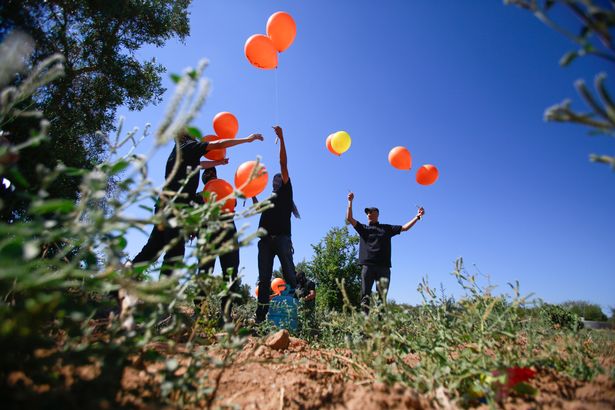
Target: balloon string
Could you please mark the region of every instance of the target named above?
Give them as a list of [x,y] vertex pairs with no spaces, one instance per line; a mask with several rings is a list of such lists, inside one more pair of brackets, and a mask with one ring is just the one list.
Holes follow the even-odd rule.
[[[275,125],[279,125],[279,88],[278,73],[278,69],[277,67],[274,69],[275,73]],[[276,136],[275,144],[279,143],[278,142],[278,139]]]

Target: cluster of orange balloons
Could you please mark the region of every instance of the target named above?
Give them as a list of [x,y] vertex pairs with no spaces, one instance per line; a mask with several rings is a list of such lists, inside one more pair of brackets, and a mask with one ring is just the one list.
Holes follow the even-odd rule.
[[[394,168],[402,170],[410,170],[412,165],[412,159],[409,151],[406,147],[398,146],[390,150],[388,157],[388,161]],[[439,175],[438,170],[433,164],[427,164],[422,166],[417,170],[416,179],[417,183],[424,185],[431,185],[437,180]]]
[[[281,292],[285,290],[286,289],[286,285],[285,281],[281,278],[276,278],[271,281],[271,287],[272,293],[271,297],[277,296],[281,294]],[[257,286],[255,290],[256,297],[258,297],[259,291],[259,287]]]
[[266,31],[267,35],[259,34],[252,35],[246,42],[244,48],[244,52],[249,62],[254,66],[261,69],[273,69],[278,67],[278,52],[284,52],[293,42],[296,35],[296,23],[290,14],[281,11],[275,13],[269,17],[266,27]]
[[[235,174],[235,187],[244,197],[252,197],[261,193],[266,187],[268,180],[268,175],[264,166],[260,165],[256,171],[253,171],[257,161],[249,161],[240,165]],[[204,136],[201,140],[209,142],[224,139],[232,139],[236,137],[239,129],[239,124],[237,118],[231,112],[220,112],[213,119],[214,134]],[[228,212],[234,212],[236,201],[232,196],[234,192],[233,185],[222,179],[215,179],[208,182],[205,186],[203,194],[208,193],[210,195],[215,194],[218,201],[225,200],[222,209]],[[205,154],[205,158],[216,161],[226,158],[226,149],[218,149],[209,151]]]

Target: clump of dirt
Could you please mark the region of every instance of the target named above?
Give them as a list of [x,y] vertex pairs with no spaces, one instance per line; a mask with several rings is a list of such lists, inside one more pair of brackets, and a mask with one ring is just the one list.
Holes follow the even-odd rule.
[[428,399],[420,397],[417,393],[400,385],[390,387],[374,380],[373,374],[368,369],[349,358],[347,352],[312,349],[305,341],[291,337],[287,349],[283,350],[274,349],[256,339],[251,338],[239,354],[232,366],[223,370],[221,375],[211,374],[212,379],[220,376],[219,383],[213,407],[222,407],[235,405],[243,409],[339,409],[353,408],[370,409],[418,409],[431,408]]

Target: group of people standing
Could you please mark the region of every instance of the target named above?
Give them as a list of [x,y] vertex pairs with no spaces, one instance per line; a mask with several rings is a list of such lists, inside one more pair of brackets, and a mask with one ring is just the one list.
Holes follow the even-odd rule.
[[[259,288],[257,308],[255,314],[255,323],[262,323],[266,318],[269,306],[274,258],[278,256],[286,285],[297,290],[297,294],[313,312],[315,286],[302,272],[296,273],[293,257],[293,246],[291,236],[291,216],[301,217],[293,199],[293,188],[288,170],[285,140],[282,128],[274,125],[274,130],[279,142],[280,173],[274,174],[272,206],[261,213],[259,227],[267,233],[258,240],[258,252]],[[204,161],[200,159],[209,151],[228,148],[247,143],[264,140],[262,134],[252,134],[245,138],[219,140],[208,142],[197,141],[186,131],[181,134],[166,163],[164,188],[153,211],[157,214],[171,198],[164,193],[180,193],[173,196],[175,203],[187,205],[203,203],[203,196],[197,193],[200,175],[190,170],[203,169],[202,178],[204,184],[217,177],[216,166],[228,164],[227,158],[217,161]],[[365,225],[354,220],[352,213],[352,202],[355,196],[350,192],[346,218],[360,236],[360,255],[359,262],[362,266],[362,304],[367,312],[372,285],[376,282],[380,295],[385,295],[390,277],[391,237],[409,229],[422,217],[424,211],[421,207],[416,216],[403,226],[385,225],[378,222],[378,208],[365,208],[369,223]],[[130,266],[155,261],[164,249],[164,254],[161,275],[172,274],[174,264],[183,263],[186,237],[180,226],[172,226],[167,222],[154,226],[147,242],[141,251],[129,262]],[[232,284],[230,290],[232,294],[238,292],[239,248],[236,241],[235,247],[219,256],[224,279]],[[217,233],[222,239],[220,243],[230,240],[237,241],[237,231],[233,221],[230,226]],[[222,321],[231,322],[232,300],[227,296],[221,300]],[[215,259],[200,265],[199,274],[209,273],[213,268]],[[258,203],[258,198],[252,198],[253,203]],[[165,215],[169,220],[171,215]]]

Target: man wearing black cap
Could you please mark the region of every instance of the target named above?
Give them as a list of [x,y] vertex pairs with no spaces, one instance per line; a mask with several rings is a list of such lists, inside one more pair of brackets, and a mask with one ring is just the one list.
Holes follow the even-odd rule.
[[352,202],[355,196],[351,191],[348,195],[348,205],[346,215],[346,219],[354,228],[360,236],[359,255],[359,262],[362,266],[361,276],[362,280],[361,293],[361,304],[366,315],[369,311],[369,304],[372,286],[376,282],[377,292],[384,301],[388,290],[390,279],[391,255],[391,238],[413,227],[416,222],[421,219],[424,214],[424,209],[420,207],[415,217],[404,225],[394,225],[380,224],[378,220],[379,216],[379,209],[374,207],[364,208],[368,219],[368,226],[355,220],[352,213]]

